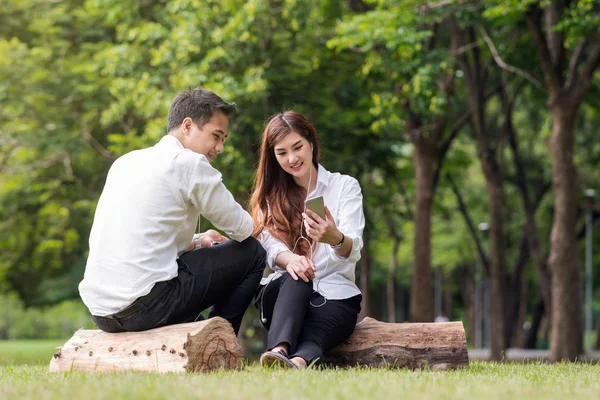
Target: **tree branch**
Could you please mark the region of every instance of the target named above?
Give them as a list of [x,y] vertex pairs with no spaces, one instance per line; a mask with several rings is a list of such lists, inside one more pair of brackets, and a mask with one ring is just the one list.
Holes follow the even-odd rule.
[[559,77],[561,76],[564,66],[565,58],[564,33],[560,30],[553,30],[554,26],[560,21],[560,15],[563,10],[563,4],[559,1],[552,1],[545,7],[544,11],[546,36],[549,50],[555,70]]
[[600,40],[597,39],[594,45],[590,50],[587,58],[585,62],[582,66],[582,71],[575,81],[572,91],[573,98],[575,103],[581,101],[591,86],[592,78],[593,74],[600,62]]
[[86,125],[83,120],[81,123],[81,130],[84,137],[88,143],[104,157],[113,160],[117,158],[115,155],[103,147],[92,135],[87,129]]
[[459,209],[464,218],[468,228],[475,242],[478,254],[481,260],[485,270],[489,277],[489,262],[486,255],[480,240],[476,232],[475,227],[470,216],[470,215],[457,186],[450,174],[445,175],[449,182],[452,190],[456,197],[459,205]]
[[569,67],[568,71],[565,85],[567,90],[571,90],[574,80],[576,72],[579,62],[587,44],[587,38],[581,39],[572,56],[569,63]]
[[555,70],[545,37],[542,31],[540,17],[540,9],[536,6],[532,6],[526,14],[526,20],[536,48],[539,57],[546,82],[549,88],[551,97],[555,97],[561,89],[560,79]]
[[523,77],[529,81],[540,90],[544,91],[543,85],[527,72],[512,66],[503,61],[499,55],[497,50],[492,40],[483,27],[480,27],[480,32],[492,53],[494,59],[499,66],[504,69],[510,72],[514,73]]

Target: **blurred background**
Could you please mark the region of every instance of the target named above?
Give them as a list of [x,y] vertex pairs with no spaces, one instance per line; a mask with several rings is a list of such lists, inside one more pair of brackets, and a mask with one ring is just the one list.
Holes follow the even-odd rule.
[[[214,163],[239,203],[246,205],[256,165],[259,136],[268,116],[286,109],[298,110],[312,120],[320,136],[324,167],[356,177],[362,186],[366,221],[362,259],[357,266],[357,282],[364,295],[362,315],[390,322],[463,321],[470,349],[485,349],[484,357],[499,361],[508,348],[545,349],[548,360],[573,359],[600,346],[600,277],[597,271],[600,249],[595,193],[600,183],[598,130],[600,126],[600,3],[592,0],[537,1],[529,0],[432,1],[320,0],[3,0],[0,6],[0,324],[0,363],[48,362],[55,346],[64,343],[76,329],[94,327],[76,291],[85,267],[92,218],[111,162],[126,152],[155,144],[166,132],[168,107],[176,92],[201,85],[238,104],[224,153]],[[254,309],[248,310],[240,338],[251,358],[264,349],[264,333]]]

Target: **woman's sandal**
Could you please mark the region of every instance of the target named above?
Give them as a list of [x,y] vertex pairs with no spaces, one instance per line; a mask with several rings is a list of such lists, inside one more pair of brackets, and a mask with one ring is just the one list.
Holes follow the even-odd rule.
[[291,369],[295,369],[299,368],[289,359],[289,357],[286,352],[282,349],[276,351],[268,351],[262,354],[260,359],[260,363],[262,367],[270,367],[268,368],[278,367]]

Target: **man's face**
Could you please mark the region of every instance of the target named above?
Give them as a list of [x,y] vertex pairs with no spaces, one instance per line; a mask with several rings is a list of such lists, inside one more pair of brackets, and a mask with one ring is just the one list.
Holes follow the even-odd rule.
[[183,139],[182,143],[184,147],[204,156],[212,163],[216,156],[224,150],[224,142],[227,137],[228,125],[228,119],[226,115],[220,111],[215,111],[211,119],[200,128],[191,118],[185,118],[182,124],[183,132]]

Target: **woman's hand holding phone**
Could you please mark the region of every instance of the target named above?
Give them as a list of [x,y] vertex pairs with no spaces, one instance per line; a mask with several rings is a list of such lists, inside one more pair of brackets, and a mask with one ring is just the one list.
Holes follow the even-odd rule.
[[326,219],[322,219],[318,214],[311,210],[307,209],[306,213],[302,214],[306,231],[308,236],[315,241],[332,245],[338,244],[342,238],[342,233],[338,230],[330,211],[327,206],[324,206],[325,209]]

